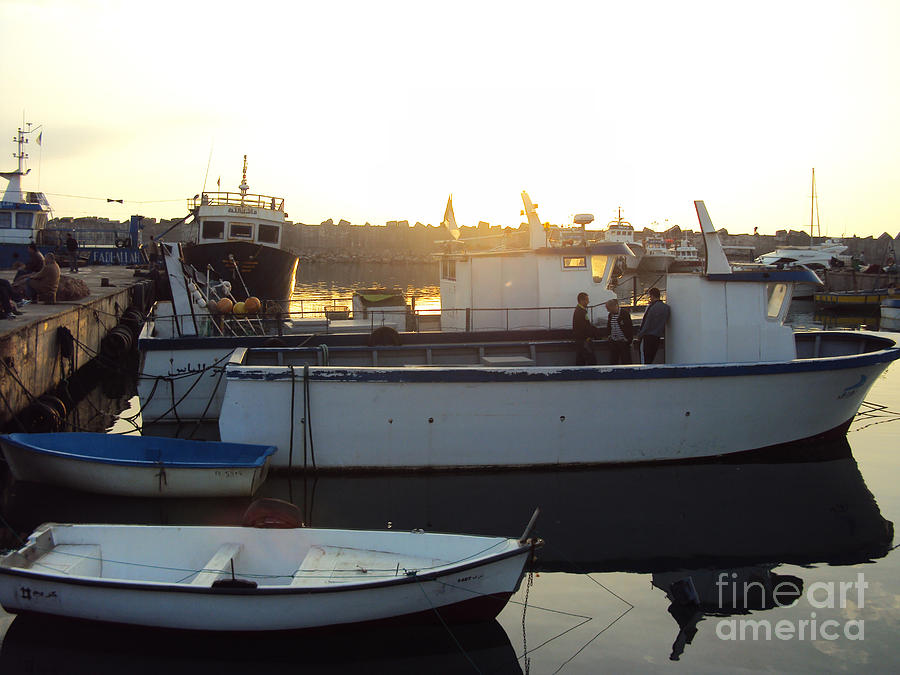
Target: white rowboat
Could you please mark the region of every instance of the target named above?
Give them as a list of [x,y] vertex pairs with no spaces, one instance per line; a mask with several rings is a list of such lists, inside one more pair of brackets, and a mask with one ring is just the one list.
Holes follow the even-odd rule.
[[23,548],[0,558],[0,603],[7,612],[24,612],[142,626],[211,631],[278,631],[366,623],[387,620],[483,621],[495,617],[517,589],[530,554],[537,542],[523,539],[397,531],[363,531],[302,528],[276,529],[234,527],[44,524],[31,535]]

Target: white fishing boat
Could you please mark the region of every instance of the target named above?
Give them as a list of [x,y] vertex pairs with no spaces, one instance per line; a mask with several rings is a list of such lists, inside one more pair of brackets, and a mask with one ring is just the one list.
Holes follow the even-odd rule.
[[27,189],[26,178],[32,169],[27,168],[29,142],[42,146],[43,127],[27,123],[17,129],[13,142],[17,145],[13,156],[17,161],[16,169],[0,172],[0,178],[6,179],[7,184],[0,200],[0,267],[9,268],[16,262],[26,262],[28,258],[28,244],[36,244],[42,253],[53,253],[68,257],[65,247],[66,235],[73,234],[79,245],[79,256],[84,263],[110,264],[144,264],[146,260],[140,248],[142,223],[141,216],[133,216],[127,226],[111,223],[108,227],[95,229],[80,227],[73,229],[49,226],[53,213],[45,193]]
[[625,271],[637,271],[643,253],[643,249],[640,245],[636,243],[634,229],[632,224],[624,219],[622,215],[622,209],[619,207],[616,218],[608,222],[606,230],[602,233],[605,241],[624,244],[628,250],[629,254],[625,257]]
[[644,253],[639,262],[638,270],[642,273],[653,274],[664,274],[668,271],[670,266],[675,259],[674,253],[668,249],[665,239],[661,235],[653,234],[644,238],[643,243]]
[[[403,343],[408,344],[535,339],[568,339],[575,299],[582,290],[590,292],[594,322],[606,313],[593,308],[616,295],[613,289],[629,249],[620,243],[587,243],[582,223],[571,229],[581,244],[563,246],[548,237],[527,194],[522,194],[533,236],[529,248],[505,248],[484,252],[469,251],[467,241],[454,239],[441,257],[442,333],[435,335],[404,333],[408,310],[402,297],[392,292],[360,292],[353,297],[352,319],[329,317],[314,319],[259,320],[231,316],[226,319],[209,314],[208,299],[190,278],[198,274],[182,261],[174,246],[164,253],[173,299],[171,303],[158,303],[142,329],[138,344],[143,358],[138,389],[144,422],[218,419],[225,388],[224,367],[235,347],[262,347],[276,338],[280,344],[329,347]],[[451,231],[458,232],[449,200],[444,219]],[[478,337],[466,334],[478,330]]]
[[702,264],[698,250],[689,239],[683,238],[674,249],[674,259],[669,268],[669,272],[685,272],[700,271]]
[[0,603],[7,612],[41,614],[141,626],[210,631],[273,631],[342,626],[388,620],[425,621],[486,620],[495,617],[518,587],[527,561],[538,542],[528,539],[530,527],[521,539],[421,532],[332,530],[297,527],[284,529],[236,527],[46,524],[36,529],[23,547],[0,558]]
[[572,310],[579,292],[587,292],[595,305],[617,297],[612,288],[624,269],[616,262],[632,254],[624,244],[616,242],[588,242],[583,221],[570,228],[552,228],[541,223],[537,210],[527,193],[522,192],[523,214],[528,218],[528,247],[500,245],[490,250],[470,250],[466,239],[459,239],[451,200],[447,202],[443,223],[454,236],[439,257],[441,268],[441,331],[519,330],[571,328]]
[[103,494],[143,497],[218,497],[251,496],[266,478],[270,456],[276,451],[273,447],[159,437],[80,432],[18,433],[0,435],[0,447],[15,480],[43,483]]
[[[811,280],[808,269],[732,272],[702,201],[695,202],[707,247],[706,274],[669,274],[667,296],[673,311],[665,333],[665,364],[574,367],[574,347],[564,340],[513,340],[503,343],[434,344],[320,350],[277,348],[237,349],[227,365],[219,427],[222,440],[265,443],[278,447],[272,466],[293,469],[427,469],[573,465],[684,460],[727,455],[844,433],[876,378],[900,353],[893,340],[864,333],[828,332],[796,333],[784,323],[794,283]],[[613,443],[597,443],[605,420],[630,420],[636,415],[651,415],[653,423],[633,425]],[[798,390],[806,397],[802,414],[798,414],[795,403]]]

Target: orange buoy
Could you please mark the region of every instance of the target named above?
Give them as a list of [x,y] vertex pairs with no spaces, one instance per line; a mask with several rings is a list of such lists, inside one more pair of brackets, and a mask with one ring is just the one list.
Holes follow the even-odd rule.
[[254,296],[249,296],[245,302],[245,308],[247,313],[251,314],[255,314],[259,312],[261,308],[261,303],[259,299]]
[[217,307],[219,312],[225,314],[231,313],[233,306],[233,302],[228,298],[222,298],[217,302]]

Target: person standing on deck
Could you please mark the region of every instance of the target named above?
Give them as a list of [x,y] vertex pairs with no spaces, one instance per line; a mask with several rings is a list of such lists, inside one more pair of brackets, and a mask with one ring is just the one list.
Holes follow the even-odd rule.
[[578,304],[573,313],[573,330],[575,342],[576,358],[575,366],[596,365],[596,360],[591,343],[591,337],[600,337],[600,330],[588,321],[587,310],[589,299],[588,293],[580,292],[577,297]]
[[661,340],[665,333],[665,327],[670,314],[670,307],[660,299],[660,290],[656,287],[651,287],[648,292],[650,303],[643,317],[635,342],[638,347],[643,340],[644,364],[653,364]]
[[66,247],[70,260],[70,273],[78,273],[78,243],[71,233],[67,233]]
[[628,311],[620,308],[618,300],[611,299],[604,304],[609,312],[608,320],[610,355],[610,365],[632,364],[631,345],[634,336],[633,325]]

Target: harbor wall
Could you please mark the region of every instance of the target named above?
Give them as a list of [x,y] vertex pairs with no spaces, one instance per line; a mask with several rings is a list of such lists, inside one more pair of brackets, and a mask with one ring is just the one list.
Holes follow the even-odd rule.
[[[16,324],[0,334],[0,427],[8,427],[11,422],[40,396],[57,389],[61,382],[87,363],[100,352],[103,339],[119,323],[124,311],[134,305],[145,312],[152,293],[149,281],[140,279],[97,297],[92,297],[74,304],[64,304],[60,310],[30,319],[32,311],[18,318]],[[71,333],[75,344],[67,344],[66,330]]]

